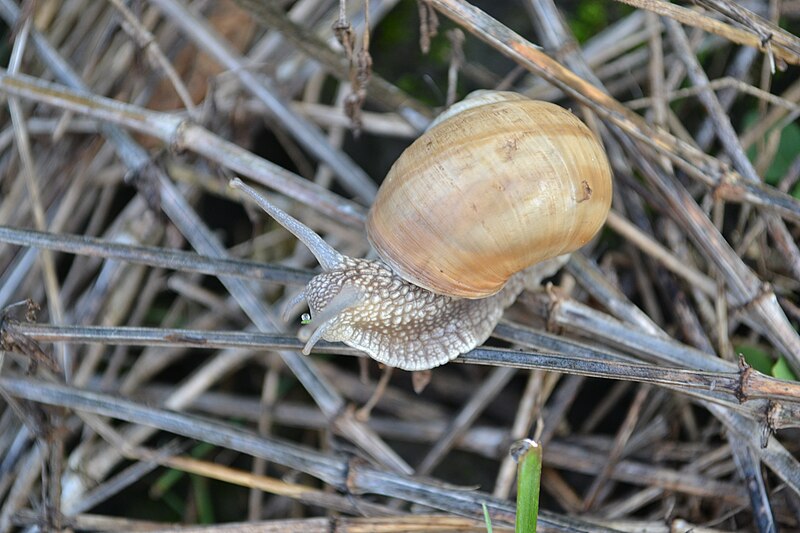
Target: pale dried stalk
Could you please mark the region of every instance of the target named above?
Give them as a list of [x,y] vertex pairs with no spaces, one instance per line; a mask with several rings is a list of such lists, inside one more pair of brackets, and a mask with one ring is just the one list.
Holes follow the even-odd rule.
[[732,42],[755,48],[765,53],[773,54],[778,58],[788,63],[795,64],[800,64],[800,47],[794,35],[787,39],[777,34],[771,35],[782,42],[777,46],[772,46],[768,39],[765,43],[764,37],[714,19],[699,11],[687,8],[660,0],[617,0],[623,3],[654,12],[686,25],[700,28],[709,33],[718,35]]
[[374,198],[377,188],[374,182],[348,157],[342,152],[332,148],[323,134],[291,109],[279,96],[268,80],[258,79],[249,71],[233,49],[218,36],[215,31],[182,5],[172,0],[156,0],[152,2],[159,7],[177,27],[181,28],[196,44],[237,76],[246,89],[264,103],[281,126],[288,131],[309,151],[332,168],[339,177],[343,185],[354,194],[369,203]]
[[358,225],[364,220],[363,208],[332,193],[234,144],[217,137],[204,128],[190,122],[179,115],[157,112],[102,97],[68,89],[63,86],[48,83],[28,76],[0,73],[0,88],[8,93],[83,114],[156,137],[174,149],[189,149],[227,166],[232,170],[258,181],[300,201],[351,224]]
[[[27,188],[31,210],[36,228],[42,231],[47,230],[47,223],[39,186],[39,179],[33,157],[29,135],[26,127],[21,104],[17,98],[9,98],[8,104],[18,152],[22,163],[22,172]],[[60,286],[57,278],[55,264],[52,254],[48,251],[42,251],[40,257],[51,323],[60,324],[64,323],[64,307],[60,294]],[[32,22],[29,18],[23,26],[15,42],[9,64],[9,72],[15,73],[20,69],[22,58],[25,50]],[[67,352],[63,346],[55,345],[58,360],[64,369],[65,375],[68,376],[67,362]]]

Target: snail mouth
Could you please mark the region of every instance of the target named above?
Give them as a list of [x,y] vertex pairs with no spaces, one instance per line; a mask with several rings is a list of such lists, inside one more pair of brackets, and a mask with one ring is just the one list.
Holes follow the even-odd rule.
[[363,291],[356,287],[351,285],[344,285],[342,288],[316,316],[312,317],[312,323],[303,330],[304,334],[311,333],[302,351],[303,354],[309,355],[316,343],[335,325],[340,314],[345,310],[356,305],[363,300]]

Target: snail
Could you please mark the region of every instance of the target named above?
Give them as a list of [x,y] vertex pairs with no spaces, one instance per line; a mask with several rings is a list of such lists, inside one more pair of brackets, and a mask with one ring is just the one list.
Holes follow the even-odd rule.
[[612,189],[610,168],[604,150],[588,128],[569,111],[550,103],[531,100],[512,92],[479,91],[445,111],[396,161],[385,178],[366,220],[367,235],[380,260],[353,258],[340,254],[309,228],[276,207],[236,178],[231,184],[247,193],[267,212],[309,248],[323,267],[291,305],[307,300],[311,315],[311,334],[303,350],[307,355],[319,339],[344,342],[389,366],[413,371],[433,369],[482,344],[490,335],[505,310],[525,287],[525,275],[533,270],[534,284],[554,273],[566,260],[567,254],[586,244],[601,229],[610,207]]

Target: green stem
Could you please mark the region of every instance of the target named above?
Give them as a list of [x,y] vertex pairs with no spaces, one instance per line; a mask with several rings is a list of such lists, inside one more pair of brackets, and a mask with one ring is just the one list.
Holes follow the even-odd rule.
[[515,529],[515,533],[536,533],[542,462],[542,448],[533,440],[526,439],[515,442],[512,446],[510,453],[517,463],[517,505]]
[[493,533],[493,530],[491,520],[488,509],[485,502],[482,505],[487,533]]

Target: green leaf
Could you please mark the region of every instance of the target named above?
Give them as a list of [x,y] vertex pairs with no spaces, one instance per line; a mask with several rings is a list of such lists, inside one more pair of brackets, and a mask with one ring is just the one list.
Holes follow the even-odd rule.
[[761,373],[769,375],[773,366],[773,358],[764,350],[758,347],[750,345],[741,345],[736,347],[735,348],[735,352],[742,355],[747,363],[749,365]]
[[773,377],[786,380],[794,381],[798,381],[797,377],[789,366],[788,362],[784,356],[781,356],[776,363],[772,365],[770,373]]
[[[168,469],[155,481],[150,490],[151,497],[158,498],[162,498],[181,480],[187,475],[184,471],[177,469]],[[213,444],[201,442],[195,445],[190,452],[191,456],[199,459],[204,457],[216,448]]]
[[568,24],[574,35],[579,42],[583,42],[596,33],[608,25],[608,15],[606,6],[593,0],[583,0],[579,4],[572,18],[568,20]]
[[195,474],[191,474],[190,478],[196,505],[196,510],[198,514],[198,521],[202,524],[213,524],[216,522],[213,503],[211,495],[209,479]]
[[186,510],[185,499],[181,496],[172,491],[168,491],[160,496],[160,499],[179,517],[184,515]]

